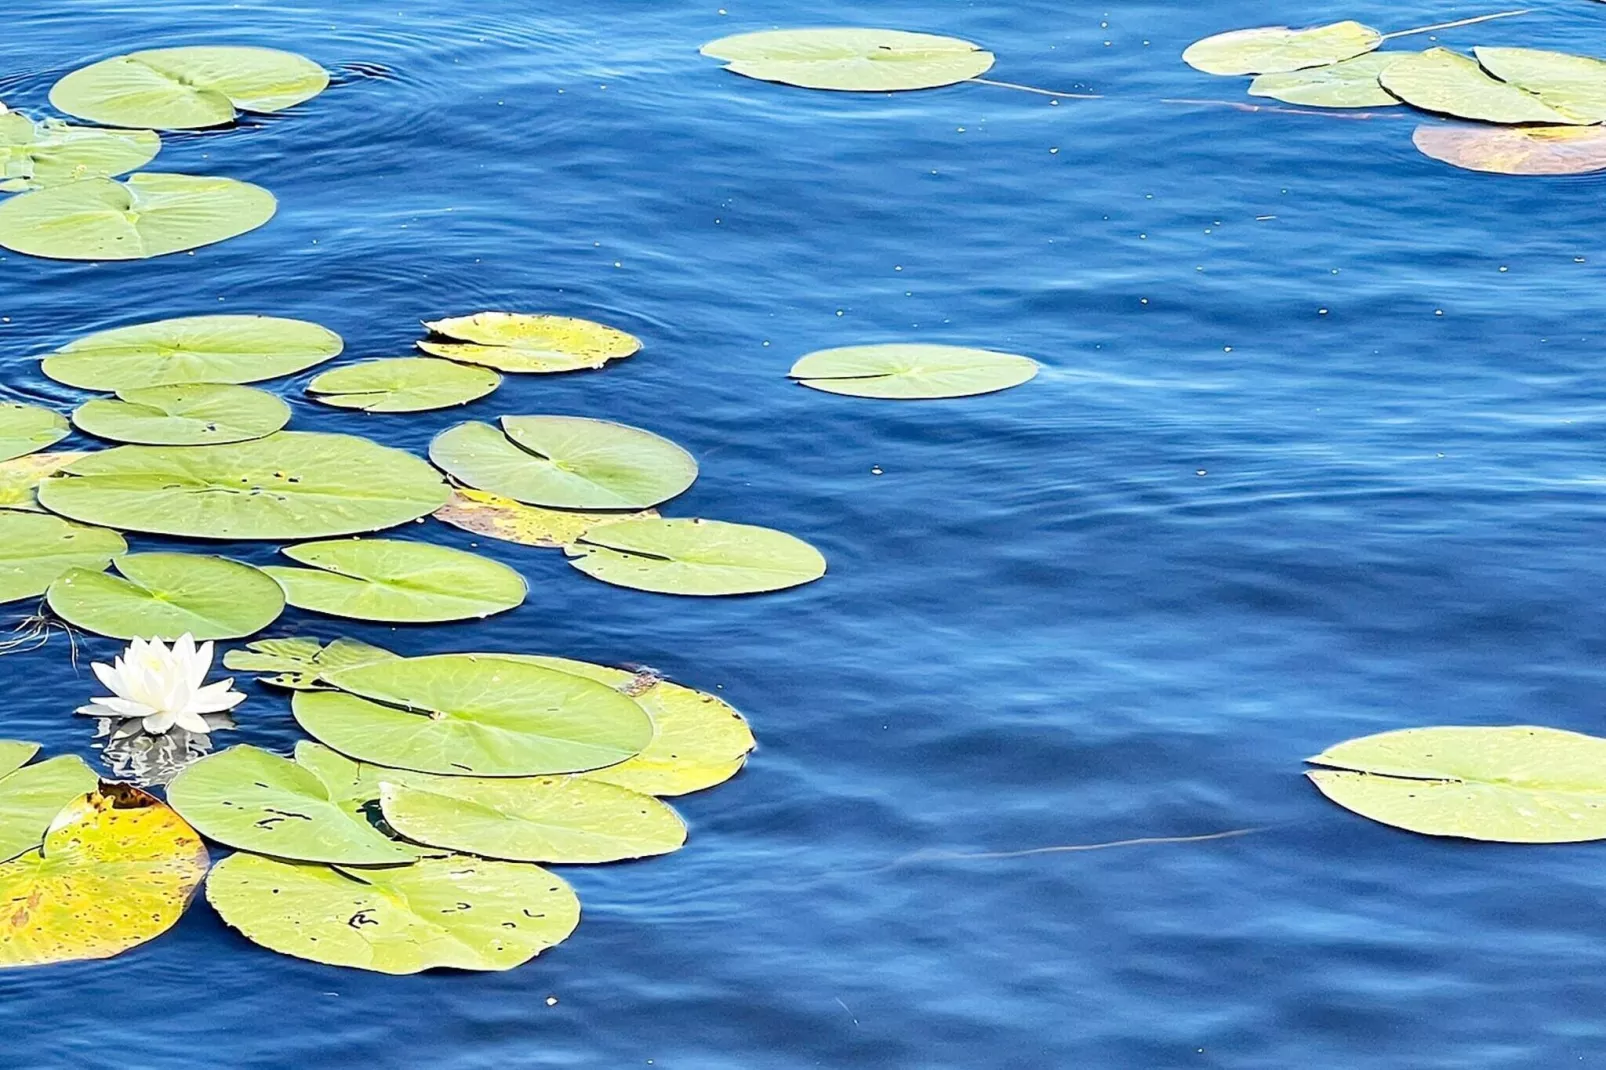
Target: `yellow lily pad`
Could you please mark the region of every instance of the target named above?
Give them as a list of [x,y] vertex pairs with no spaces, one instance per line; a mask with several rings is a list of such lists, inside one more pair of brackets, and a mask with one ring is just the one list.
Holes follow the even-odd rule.
[[433,514],[435,518],[458,528],[489,537],[528,546],[557,548],[571,544],[587,530],[615,520],[644,519],[660,516],[654,508],[638,512],[612,513],[582,512],[547,508],[526,504],[488,492],[465,487],[454,487],[451,499]]
[[421,350],[435,356],[512,373],[556,373],[599,368],[610,361],[631,356],[642,347],[639,339],[623,331],[584,319],[544,314],[485,312],[423,323],[425,327],[448,340],[426,339],[417,343]]
[[1606,128],[1595,126],[1540,126],[1510,127],[1436,123],[1420,125],[1413,134],[1413,145],[1426,156],[1468,170],[1511,175],[1576,175],[1606,170]]
[[0,508],[33,512],[43,512],[37,500],[37,487],[48,476],[85,455],[80,451],[38,453],[15,458],[0,463]]

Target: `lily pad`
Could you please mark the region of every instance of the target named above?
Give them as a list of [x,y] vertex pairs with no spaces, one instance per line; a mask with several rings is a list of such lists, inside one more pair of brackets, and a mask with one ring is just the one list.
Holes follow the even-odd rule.
[[289,406],[273,394],[249,387],[217,384],[188,384],[118,390],[116,399],[93,399],[75,410],[72,421],[80,430],[104,439],[147,445],[199,445],[245,441],[266,436],[283,428],[290,418]]
[[427,858],[406,866],[356,870],[281,861],[244,853],[230,856],[215,868],[207,884],[207,898],[227,923],[255,943],[280,953],[323,963],[405,975],[439,967],[475,970],[508,970],[567,938],[579,922],[579,902],[566,882],[537,866],[457,857]]
[[550,509],[524,504],[513,499],[471,488],[453,487],[451,499],[433,514],[436,519],[470,532],[527,546],[555,548],[570,544],[586,531],[601,524],[623,519],[653,518],[659,515],[655,510],[623,513],[605,513]]
[[1035,377],[1040,367],[1031,358],[987,350],[943,345],[893,343],[835,348],[813,352],[797,360],[788,375],[805,386],[830,393],[860,397],[902,400],[951,398],[985,394],[1017,386]]
[[314,378],[305,390],[314,400],[333,406],[372,412],[415,412],[458,406],[487,395],[500,386],[501,376],[490,370],[441,359],[411,357],[375,360],[327,371]]
[[300,725],[322,743],[360,761],[446,775],[531,776],[588,770],[616,764],[640,752],[652,740],[652,722],[639,705],[605,685],[546,668],[471,655],[439,655],[379,662],[325,673],[324,678],[342,692],[297,691],[292,708]]
[[113,391],[146,387],[203,383],[247,383],[296,373],[338,355],[344,346],[339,335],[315,323],[258,315],[209,315],[162,320],[103,331],[75,340],[43,361],[42,372],[56,381],[86,390]]
[[995,55],[970,42],[943,36],[884,29],[822,28],[750,32],[724,37],[702,46],[702,55],[725,61],[727,70],[752,78],[812,89],[863,92],[885,92],[934,88],[956,84],[982,75],[993,66]]
[[610,584],[666,594],[709,596],[759,593],[785,589],[819,579],[826,572],[826,560],[813,546],[786,533],[767,528],[709,520],[680,518],[622,521],[593,528],[565,550],[573,567]]
[[274,215],[277,205],[273,195],[258,186],[228,178],[140,172],[120,181],[108,178],[91,178],[24,193],[0,203],[0,246],[22,254],[53,259],[106,261],[144,259],[194,249],[231,238],[260,227]]
[[74,570],[102,570],[127,549],[126,541],[115,531],[75,524],[54,516],[30,512],[0,511],[0,603],[42,595],[55,579]]
[[1249,95],[1271,98],[1298,105],[1334,108],[1373,108],[1399,105],[1401,101],[1380,86],[1378,79],[1382,71],[1403,56],[1412,54],[1403,52],[1373,52],[1331,64],[1289,72],[1261,74],[1252,81],[1248,90]]
[[665,438],[637,428],[602,420],[557,416],[503,416],[501,430],[481,422],[462,423],[438,435],[430,445],[430,459],[460,482],[529,504],[575,510],[641,510],[683,493],[697,477],[697,463],[688,452]]
[[1590,126],[1552,126],[1496,127],[1438,123],[1420,125],[1413,134],[1413,144],[1426,156],[1464,169],[1511,175],[1571,175],[1606,170],[1606,128]]
[[1379,77],[1380,84],[1389,92],[1407,103],[1424,110],[1491,123],[1535,123],[1551,125],[1587,124],[1593,121],[1550,106],[1529,92],[1491,77],[1473,59],[1443,48],[1434,48],[1423,52],[1404,56],[1383,70]]
[[319,682],[323,672],[399,657],[392,652],[350,638],[339,638],[325,646],[315,638],[293,638],[261,640],[246,644],[245,650],[231,650],[224,655],[224,666],[232,671],[273,673],[277,675],[260,678],[263,683],[295,690],[304,690],[330,687]]
[[495,312],[483,312],[472,315],[425,322],[424,327],[450,341],[427,339],[416,343],[424,352],[439,357],[513,373],[554,373],[600,368],[609,361],[629,357],[641,348],[640,340],[623,331],[588,320],[554,315]]
[[1534,726],[1494,727],[1445,726],[1387,732],[1340,743],[1307,761],[1325,767],[1306,774],[1329,799],[1372,820],[1423,834],[1512,843],[1576,842],[1606,838],[1606,738]]
[[155,157],[161,147],[160,137],[150,130],[115,130],[74,126],[53,119],[37,123],[16,112],[0,112],[0,192],[14,192],[59,185],[86,178],[110,177],[138,169]]
[[168,788],[168,802],[204,836],[228,846],[290,860],[358,865],[405,864],[415,858],[360,814],[345,806],[316,773],[290,760],[249,745],[238,745],[203,759],[183,770]]
[[312,568],[265,567],[265,571],[283,587],[290,605],[337,616],[376,621],[422,623],[477,619],[514,608],[523,602],[527,589],[522,575],[505,565],[473,553],[420,542],[380,539],[352,539],[300,544],[285,548],[283,554]]
[[450,490],[431,467],[413,455],[354,436],[285,431],[243,443],[189,447],[122,446],[92,454],[68,466],[39,486],[39,501],[49,510],[79,520],[125,530],[201,538],[278,540],[346,535],[392,527],[430,514],[448,499]]
[[32,765],[27,764],[40,749],[38,744],[0,740],[0,863],[40,846],[52,821],[65,806],[80,796],[95,789],[99,779],[79,757],[71,755],[57,756]]
[[102,782],[98,789],[72,800],[53,820],[41,846],[0,865],[0,968],[111,957],[161,935],[179,919],[206,872],[209,858],[199,836],[173,810],[148,793],[126,784]]
[[67,420],[59,414],[39,406],[15,402],[0,402],[0,461],[5,461],[42,450],[65,437],[71,432]]
[[1214,75],[1246,75],[1293,71],[1332,64],[1375,50],[1385,39],[1379,31],[1354,21],[1341,22],[1301,29],[1280,26],[1249,28],[1218,34],[1195,42],[1184,51],[1182,59],[1194,68]]
[[39,453],[23,456],[0,462],[0,509],[38,512],[43,511],[37,500],[36,489],[40,482],[61,468],[84,456],[84,452],[69,451]]
[[266,48],[231,46],[192,46],[139,51],[110,58],[74,71],[57,82],[50,92],[50,102],[62,112],[111,126],[165,129],[194,129],[231,123],[237,111],[272,114],[319,95],[330,81],[326,72],[310,60],[297,54]]
[[1538,49],[1479,46],[1473,50],[1480,66],[1495,78],[1534,94],[1545,104],[1591,123],[1606,121],[1606,62],[1589,57]]
[[85,630],[120,639],[145,638],[176,639],[187,633],[197,640],[231,639],[255,633],[273,622],[284,611],[284,596],[277,583],[258,568],[224,558],[197,554],[157,552],[119,555],[114,564],[121,577],[80,568],[65,572],[50,585],[47,596],[50,607],[62,619]]

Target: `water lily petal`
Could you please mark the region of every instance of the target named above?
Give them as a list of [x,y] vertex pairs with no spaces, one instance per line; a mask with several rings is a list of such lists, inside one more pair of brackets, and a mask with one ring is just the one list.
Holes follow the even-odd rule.
[[173,725],[175,718],[172,713],[165,711],[159,711],[143,718],[142,726],[146,732],[153,734],[162,734],[168,731]]
[[198,713],[188,710],[179,710],[174,715],[174,722],[176,726],[188,731],[203,734],[210,733],[211,725]]
[[191,699],[187,708],[198,713],[215,713],[230,710],[246,698],[244,693],[229,691],[235,681],[232,677],[223,681],[206,686],[197,691]]

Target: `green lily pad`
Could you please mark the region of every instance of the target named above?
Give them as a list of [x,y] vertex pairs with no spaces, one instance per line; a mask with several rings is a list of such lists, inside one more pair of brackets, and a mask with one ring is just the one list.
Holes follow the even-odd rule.
[[991,69],[996,57],[971,42],[944,36],[883,29],[823,28],[750,32],[725,37],[703,45],[702,55],[725,61],[727,70],[752,78],[812,89],[864,92],[887,92],[942,87],[975,78]]
[[353,436],[285,431],[242,443],[188,447],[121,446],[86,456],[40,484],[38,498],[47,509],[74,519],[125,530],[201,538],[280,540],[353,534],[395,526],[431,513],[449,498],[449,489],[430,466],[408,453]]
[[426,339],[416,343],[426,353],[455,361],[480,365],[511,373],[556,373],[599,368],[610,361],[631,356],[642,347],[639,339],[623,331],[584,319],[551,315],[496,312],[483,312],[472,315],[425,322],[424,327],[450,341]]
[[1435,48],[1406,56],[1385,68],[1379,77],[1380,85],[1407,103],[1424,110],[1485,122],[1509,124],[1534,123],[1553,125],[1587,124],[1593,121],[1550,106],[1532,93],[1493,78],[1472,59],[1443,48]]
[[37,501],[36,489],[40,481],[86,454],[75,451],[30,454],[0,462],[0,510],[22,510],[34,512],[44,511]]
[[116,399],[93,399],[75,410],[72,421],[80,430],[104,439],[147,445],[199,445],[245,441],[266,436],[283,428],[290,418],[290,408],[275,395],[251,387],[217,384],[188,384],[118,390]]
[[602,420],[556,416],[503,416],[501,430],[481,422],[462,423],[438,435],[430,445],[430,459],[460,482],[531,505],[578,510],[637,510],[658,504],[684,492],[697,477],[697,463],[688,452],[665,438],[637,428]]
[[32,765],[27,764],[40,750],[39,744],[0,740],[0,864],[41,845],[54,818],[69,802],[96,788],[99,779],[79,757],[70,755],[57,756]]
[[500,386],[501,376],[492,370],[429,357],[410,357],[375,360],[330,370],[315,377],[305,390],[314,400],[333,406],[372,412],[411,412],[441,409],[461,405],[487,395]]
[[360,761],[446,775],[533,776],[588,770],[616,764],[640,752],[652,739],[652,723],[640,706],[611,688],[573,675],[536,666],[471,655],[440,655],[380,662],[324,673],[324,678],[342,692],[297,691],[292,708],[300,725],[322,743]]
[[1037,376],[1039,365],[1027,357],[979,349],[941,345],[898,343],[834,348],[813,352],[799,359],[787,374],[805,386],[830,393],[859,397],[902,400],[952,398],[985,394],[1017,386]]
[[1403,56],[1412,54],[1401,52],[1372,52],[1331,64],[1289,72],[1261,74],[1252,81],[1248,90],[1249,95],[1272,98],[1293,104],[1329,108],[1371,108],[1400,105],[1401,101],[1380,86],[1378,79],[1382,71]]
[[399,657],[392,652],[350,638],[338,638],[326,646],[316,639],[299,637],[261,640],[246,644],[245,650],[229,650],[224,657],[224,667],[234,671],[275,673],[260,682],[295,690],[307,690],[330,686],[319,683],[321,675],[327,671]]
[[176,639],[188,632],[197,640],[236,638],[262,630],[282,613],[285,599],[277,583],[257,568],[224,558],[198,554],[157,552],[121,555],[113,563],[122,577],[80,568],[67,571],[51,583],[46,597],[52,610],[63,619],[85,630],[120,639],[145,638]]
[[13,511],[0,512],[0,603],[42,595],[57,577],[74,570],[104,570],[116,556],[126,553],[127,543],[119,533],[104,528],[83,526],[47,514]]
[[255,943],[280,953],[323,963],[391,974],[410,974],[437,967],[477,970],[510,970],[568,937],[579,923],[579,902],[566,882],[538,866],[458,857],[427,858],[406,866],[356,870],[280,861],[241,852],[216,865],[207,883],[207,898],[225,921]]
[[1468,170],[1511,175],[1560,175],[1583,174],[1606,170],[1606,128],[1593,126],[1540,126],[1508,127],[1434,123],[1419,126],[1413,133],[1413,145],[1426,156]]
[[265,571],[282,585],[290,605],[337,616],[376,621],[422,623],[477,619],[514,608],[523,602],[527,589],[523,577],[513,569],[480,555],[427,543],[381,539],[352,539],[300,544],[283,549],[285,555],[312,568],[265,567]]
[[1473,49],[1479,65],[1494,77],[1535,95],[1545,104],[1591,123],[1606,121],[1606,62],[1589,57],[1538,49],[1478,46]]
[[65,113],[112,126],[171,130],[201,128],[231,123],[236,117],[236,110],[257,113],[279,112],[318,95],[328,84],[328,75],[321,67],[301,55],[267,48],[231,46],[192,46],[139,51],[110,58],[74,71],[57,82],[49,94],[52,105]]
[[207,757],[185,768],[168,787],[168,803],[204,836],[228,846],[290,860],[358,865],[404,864],[413,860],[414,853],[402,848],[358,812],[344,806],[314,770],[250,745],[238,745]]
[[15,402],[0,402],[0,462],[40,451],[65,437],[71,432],[67,420],[59,414],[39,406]]
[[1306,774],[1329,799],[1372,820],[1423,834],[1512,843],[1556,843],[1606,839],[1606,739],[1556,729],[1528,726],[1498,727],[1440,726],[1387,732],[1344,742],[1306,761],[1324,767]]
[[184,251],[220,242],[263,226],[274,214],[277,206],[274,196],[258,186],[228,178],[140,172],[120,181],[108,178],[90,178],[25,193],[0,203],[0,246],[22,254],[53,259],[106,261],[144,259]]
[[1215,75],[1247,75],[1293,71],[1332,64],[1372,51],[1380,46],[1384,38],[1379,31],[1353,21],[1343,21],[1331,24],[1300,29],[1278,26],[1243,29],[1214,35],[1193,43],[1183,53],[1183,60],[1196,69]]
[[254,315],[209,315],[162,320],[103,331],[75,340],[42,361],[42,372],[56,381],[85,390],[112,391],[159,386],[204,383],[247,383],[296,373],[340,354],[344,345],[339,335],[317,324],[291,319]]
[[110,177],[138,169],[154,158],[162,145],[157,134],[148,130],[115,130],[74,126],[53,119],[37,123],[16,112],[0,112],[0,192],[14,192],[59,185],[86,178]]
[[667,594],[709,596],[760,593],[784,589],[819,579],[826,572],[826,560],[813,546],[786,533],[762,527],[707,520],[677,518],[621,521],[592,528],[564,551],[573,566],[598,579],[615,585]]

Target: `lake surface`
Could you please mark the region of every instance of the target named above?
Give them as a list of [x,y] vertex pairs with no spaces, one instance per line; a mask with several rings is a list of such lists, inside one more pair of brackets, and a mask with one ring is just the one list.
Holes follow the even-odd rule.
[[[315,319],[345,336],[347,360],[407,353],[423,319],[493,308],[588,315],[641,335],[643,352],[598,374],[517,377],[466,410],[371,418],[306,403],[299,380],[280,380],[301,429],[356,431],[416,452],[458,419],[545,412],[605,417],[664,433],[699,456],[703,476],[668,512],[777,526],[810,540],[831,560],[823,582],[750,599],[673,599],[594,583],[553,552],[482,540],[476,548],[523,571],[532,595],[518,611],[467,627],[387,629],[290,612],[274,631],[355,636],[409,653],[495,648],[644,665],[729,699],[752,720],[761,749],[732,783],[676,802],[693,830],[681,853],[637,864],[564,868],[586,911],[575,937],[517,971],[386,977],[279,957],[232,933],[199,901],[172,933],[115,960],[0,973],[0,1063],[21,1070],[268,1068],[799,1070],[803,1068],[1520,1068],[1606,1065],[1606,845],[1517,848],[1425,839],[1371,823],[1327,803],[1300,777],[1301,759],[1352,735],[1430,724],[1535,724],[1606,733],[1606,456],[1601,301],[1605,178],[1515,179],[1460,172],[1416,154],[1405,108],[1350,121],[1164,100],[1245,100],[1242,81],[1194,73],[1177,58],[1191,40],[1237,26],[1356,18],[1388,31],[1495,10],[1497,6],[1087,4],[681,0],[150,4],[48,0],[7,13],[0,100],[37,115],[63,72],[124,49],[241,42],[296,49],[345,74],[316,101],[226,132],[168,137],[156,169],[244,178],[274,190],[282,209],[266,228],[190,255],[99,266],[0,256],[0,396],[69,409],[84,396],[42,378],[35,358],[91,329],[212,311]],[[704,41],[743,29],[869,22],[980,41],[1000,56],[992,77],[1106,98],[1065,101],[974,84],[898,96],[814,93],[737,78],[696,53]],[[980,345],[1033,355],[1046,369],[1031,385],[989,397],[908,405],[829,396],[784,379],[796,356],[826,346],[902,340]],[[97,688],[61,640],[5,660],[0,734],[97,759],[90,721],[70,712]],[[1606,7],[1578,2],[1443,35],[1442,42],[1606,51]],[[300,737],[283,696],[251,683],[232,741],[286,750]],[[1037,848],[1246,830],[1240,837],[1004,856]],[[273,546],[224,545],[222,552],[263,564]],[[429,539],[468,548],[471,535],[436,524]],[[88,640],[84,656],[109,661],[118,644]]]

